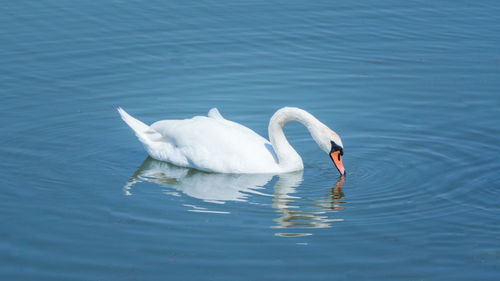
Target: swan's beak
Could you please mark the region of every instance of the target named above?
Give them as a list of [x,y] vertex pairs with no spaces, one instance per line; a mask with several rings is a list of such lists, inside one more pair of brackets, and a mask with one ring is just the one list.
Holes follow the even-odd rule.
[[336,151],[329,154],[336,167],[342,176],[346,174],[345,169],[342,162],[342,156],[340,152],[341,151]]

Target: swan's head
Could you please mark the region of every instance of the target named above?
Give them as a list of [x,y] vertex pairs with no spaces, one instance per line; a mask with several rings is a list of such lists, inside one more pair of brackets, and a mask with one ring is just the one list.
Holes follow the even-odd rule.
[[324,151],[329,155],[333,162],[335,166],[341,175],[345,175],[346,173],[342,160],[343,154],[343,145],[339,135],[327,127],[325,126],[319,130],[320,134],[316,138],[313,134],[313,136],[321,148]]

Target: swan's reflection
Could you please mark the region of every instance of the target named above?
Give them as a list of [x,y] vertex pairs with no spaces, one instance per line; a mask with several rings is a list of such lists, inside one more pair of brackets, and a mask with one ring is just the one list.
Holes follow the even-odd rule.
[[[290,181],[287,177],[289,174],[281,176],[279,182],[274,186],[275,191],[273,201],[273,207],[282,215],[274,220],[277,224],[272,228],[292,228],[296,229],[313,228],[330,228],[332,222],[344,221],[340,218],[333,218],[331,213],[343,209],[342,204],[345,204],[342,188],[345,177],[341,176],[335,185],[328,194],[324,198],[319,200],[305,201],[303,198],[290,196],[289,194],[294,193],[296,185],[281,184],[283,178],[285,183]],[[293,237],[300,236],[307,236],[312,234],[306,232],[304,233],[276,233],[277,236]]]
[[[278,175],[279,178],[274,187],[274,194],[267,194],[263,192],[264,186],[275,176],[271,174],[229,174],[207,173],[191,169],[176,166],[148,157],[134,174],[124,187],[124,193],[132,196],[132,188],[136,183],[144,181],[152,182],[168,188],[165,193],[179,197],[180,192],[191,197],[210,203],[222,204],[228,201],[239,201],[246,202],[252,194],[272,197],[272,207],[279,213],[279,217],[273,220],[277,223],[270,227],[282,229],[325,228],[331,227],[331,223],[337,221],[343,221],[339,218],[332,218],[332,214],[342,209],[345,202],[342,188],[344,181],[344,176],[340,177],[336,184],[324,198],[317,200],[312,200],[294,196],[297,187],[303,183],[303,171]],[[186,205],[190,207],[189,211],[202,212],[228,213],[229,212],[209,210],[205,207]],[[279,236],[303,236],[310,235],[310,233],[275,233]]]
[[[132,195],[132,186],[138,182],[146,181],[169,187],[181,192],[191,197],[199,199],[206,202],[222,204],[228,201],[246,201],[249,194],[267,195],[256,191],[260,189],[272,179],[273,175],[269,174],[260,174],[256,175],[244,174],[231,174],[209,173],[177,166],[148,157],[138,169],[124,187],[124,191],[126,195]],[[173,196],[178,194],[166,191]]]

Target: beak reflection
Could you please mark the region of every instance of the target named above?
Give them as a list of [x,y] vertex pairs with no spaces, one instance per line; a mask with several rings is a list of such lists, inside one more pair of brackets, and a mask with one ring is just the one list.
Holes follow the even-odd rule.
[[341,176],[336,184],[332,189],[332,200],[331,209],[334,210],[338,210],[343,209],[345,208],[339,204],[345,204],[344,195],[344,194],[342,190],[343,184],[344,184],[345,176]]
[[305,236],[312,235],[312,231],[307,229],[324,228],[329,228],[333,227],[334,223],[343,221],[342,215],[342,211],[345,207],[346,203],[342,189],[344,184],[345,176],[340,176],[334,186],[330,188],[322,198],[312,199],[307,199],[296,196],[297,191],[293,188],[283,188],[279,182],[274,186],[275,191],[273,201],[273,206],[280,215],[273,220],[277,223],[271,228],[282,229],[288,229],[287,232],[279,232],[275,234],[276,236],[289,237]]

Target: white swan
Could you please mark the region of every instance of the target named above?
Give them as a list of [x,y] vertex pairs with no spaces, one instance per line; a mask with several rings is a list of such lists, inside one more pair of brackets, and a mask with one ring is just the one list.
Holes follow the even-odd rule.
[[133,130],[151,157],[155,159],[168,162],[178,166],[194,168],[205,171],[224,173],[282,173],[303,170],[303,163],[301,158],[288,142],[283,131],[283,126],[288,122],[294,120],[302,123],[322,150],[329,154],[339,172],[344,176],[345,172],[342,161],[343,145],[339,136],[309,113],[299,108],[286,107],[277,111],[270,120],[268,130],[270,142],[245,126],[223,118],[216,108],[209,110],[208,117],[202,116],[196,116],[190,119],[180,120],[166,120],[158,121],[149,126],[134,118],[120,108],[117,108],[122,118]]

